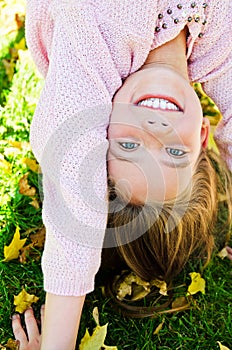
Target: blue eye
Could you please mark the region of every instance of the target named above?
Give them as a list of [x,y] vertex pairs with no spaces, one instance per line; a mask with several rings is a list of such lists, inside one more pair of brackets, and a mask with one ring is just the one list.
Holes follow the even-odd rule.
[[167,153],[172,156],[177,157],[181,157],[187,153],[187,152],[184,151],[179,149],[170,148],[166,148]]
[[138,143],[130,142],[119,142],[119,144],[123,149],[128,150],[133,150],[139,147],[139,144]]

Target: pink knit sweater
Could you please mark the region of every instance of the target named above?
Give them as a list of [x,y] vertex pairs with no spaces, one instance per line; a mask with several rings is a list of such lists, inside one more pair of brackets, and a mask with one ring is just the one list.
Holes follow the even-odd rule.
[[187,24],[190,34],[188,41],[189,75],[192,81],[202,82],[205,90],[215,101],[223,113],[223,119],[217,129],[215,137],[223,156],[232,171],[232,76],[232,1],[207,0],[207,6],[202,1],[174,0],[153,1],[149,0],[29,0],[27,6],[27,21],[26,25],[27,43],[37,66],[45,78],[45,84],[34,117],[31,128],[31,144],[35,155],[41,164],[43,172],[43,219],[46,226],[47,236],[42,262],[45,290],[58,295],[82,295],[93,290],[95,275],[99,268],[101,257],[101,250],[107,218],[106,185],[106,155],[107,149],[106,130],[108,125],[112,98],[122,83],[122,79],[140,68],[144,62],[151,48],[155,48],[174,38]]

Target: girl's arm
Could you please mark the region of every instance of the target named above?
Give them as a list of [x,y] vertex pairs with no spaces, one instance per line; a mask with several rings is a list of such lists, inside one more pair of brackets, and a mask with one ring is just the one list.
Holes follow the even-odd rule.
[[45,315],[43,327],[42,340],[41,350],[62,350],[66,349],[71,350],[75,349],[76,339],[77,334],[83,305],[84,304],[85,296],[75,297],[58,296],[53,294],[47,293],[46,298],[45,311]]

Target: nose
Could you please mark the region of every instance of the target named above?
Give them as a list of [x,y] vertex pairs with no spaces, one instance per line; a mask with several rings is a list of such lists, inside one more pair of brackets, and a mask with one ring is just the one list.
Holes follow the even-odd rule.
[[143,121],[143,125],[144,129],[148,131],[153,133],[158,136],[160,135],[164,135],[169,134],[172,130],[172,128],[168,121],[162,119],[156,118],[158,119],[149,118]]

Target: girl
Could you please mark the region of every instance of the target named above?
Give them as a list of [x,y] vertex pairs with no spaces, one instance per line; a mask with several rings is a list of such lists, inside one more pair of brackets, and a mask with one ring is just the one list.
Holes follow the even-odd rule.
[[[217,1],[211,0],[207,3],[183,1],[116,1],[87,1],[29,0],[27,12],[27,40],[34,59],[42,73],[46,76],[45,85],[31,126],[31,142],[34,153],[42,167],[44,200],[43,205],[43,219],[46,226],[47,235],[42,264],[47,295],[41,349],[74,349],[77,331],[85,294],[94,289],[94,277],[99,267],[107,216],[106,189],[106,171],[105,162],[107,149],[106,130],[108,126],[112,98],[124,79],[143,66],[150,50],[154,49],[155,55],[146,65],[152,63],[158,64],[157,78],[171,80],[171,91],[152,91],[152,96],[145,96],[143,91],[133,103],[146,106],[158,102],[160,108],[165,104],[165,112],[168,107],[177,108],[184,113],[183,96],[185,104],[189,97],[192,103],[198,103],[181,80],[182,97],[172,96],[174,85],[179,86],[179,78],[187,80],[186,71],[190,80],[202,82],[207,93],[216,101],[224,116],[216,134],[221,153],[231,170],[231,112],[230,105],[232,69],[231,64],[231,1],[221,2],[219,10]],[[188,187],[187,179],[193,174],[199,153],[207,146],[208,125],[206,121],[198,117],[194,136],[197,146],[193,142],[191,160],[187,167],[187,173],[182,174],[179,169],[173,173],[166,173],[165,180],[173,176],[174,186],[185,182],[180,189],[174,190],[169,197],[172,182],[160,193],[155,193],[155,198],[149,198],[150,192],[143,185],[136,198],[133,190],[138,185],[132,181],[128,196],[133,203],[141,203],[148,197],[148,201],[172,200],[176,196],[183,194]],[[17,317],[13,321],[14,336],[21,341],[20,350],[36,349],[34,341],[38,336],[31,309],[24,314],[30,337],[28,341]],[[120,167],[115,156],[114,142],[110,141],[109,164],[109,175],[116,184],[116,190],[125,193],[129,189],[120,180],[125,178],[125,173],[118,176]],[[184,128],[177,146],[167,147],[170,157],[182,151]],[[149,189],[157,191],[149,177],[149,172],[145,165],[145,176]],[[129,140],[120,144],[123,149],[130,148],[130,142],[137,149],[138,142]],[[131,103],[130,97],[125,93],[125,101],[118,91],[119,102]],[[118,140],[112,125],[108,135],[111,140]],[[168,162],[178,167],[179,158]],[[160,117],[160,122],[170,127],[170,123]],[[152,125],[153,121],[149,119],[147,125]],[[173,82],[173,73],[177,74]],[[163,169],[160,173],[163,179]]]

